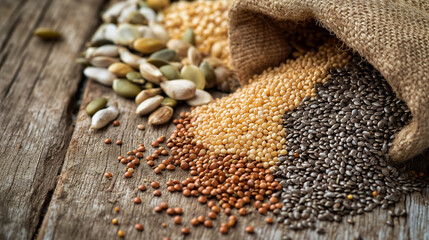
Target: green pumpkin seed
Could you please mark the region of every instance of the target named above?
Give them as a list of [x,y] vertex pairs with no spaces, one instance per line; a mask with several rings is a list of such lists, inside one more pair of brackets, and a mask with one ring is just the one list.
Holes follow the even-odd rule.
[[109,45],[114,44],[111,40],[107,39],[99,39],[97,40],[96,40],[92,42],[91,43],[91,47],[99,47],[105,45]]
[[143,86],[144,89],[150,89],[154,88],[154,84],[150,82],[146,82]]
[[162,59],[150,58],[149,60],[148,58],[146,62],[151,64],[157,67],[158,68],[166,65],[170,65],[168,64],[170,63]]
[[153,59],[152,58],[156,59],[160,59],[164,60],[168,62],[169,61],[174,61],[176,59],[177,55],[176,51],[169,49],[165,49],[158,51],[150,55],[149,59]]
[[192,28],[188,28],[184,33],[182,36],[182,41],[183,41],[195,46],[195,34]]
[[206,80],[205,81],[204,73],[197,67],[193,65],[186,65],[188,66],[184,66],[181,70],[181,78],[190,80],[191,81],[195,83],[197,89],[204,89]]
[[115,92],[119,95],[126,98],[134,98],[140,93],[141,89],[139,86],[125,79],[116,79],[113,81],[113,85],[112,87]]
[[166,65],[159,68],[159,69],[163,75],[165,77],[169,80],[179,79],[180,78],[180,74],[176,67],[170,65]]
[[142,25],[147,25],[148,23],[148,21],[143,14],[136,10],[137,11],[132,11],[129,15],[128,20],[129,18],[129,23],[133,24]]
[[167,97],[163,99],[161,103],[161,106],[168,106],[174,108],[178,103],[178,101],[172,98],[168,97]]
[[81,65],[87,67],[85,66],[90,66],[91,64],[84,58],[77,58],[76,61],[76,63],[81,64]]
[[199,67],[202,72],[203,72],[206,82],[205,88],[207,88],[207,89],[215,87],[216,83],[216,76],[214,71],[210,64],[205,61],[203,61]]
[[165,44],[160,41],[156,39],[150,38],[138,38],[140,39],[136,39],[133,43],[133,48],[137,51],[146,54],[151,54],[164,48],[165,48]]
[[130,72],[126,74],[126,78],[131,81],[138,84],[144,84],[145,82],[145,81],[142,76],[139,72]]
[[44,40],[56,40],[60,38],[61,38],[61,34],[58,32],[52,29],[46,28],[38,28],[34,31],[34,35]]
[[92,116],[93,115],[98,111],[102,109],[106,106],[108,99],[106,98],[98,98],[92,101],[87,105],[86,110],[87,114]]

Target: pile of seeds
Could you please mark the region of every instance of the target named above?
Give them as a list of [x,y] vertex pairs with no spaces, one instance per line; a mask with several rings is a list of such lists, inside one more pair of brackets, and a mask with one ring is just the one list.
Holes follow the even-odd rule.
[[306,96],[315,97],[314,84],[326,81],[329,77],[328,72],[329,68],[336,68],[344,66],[349,60],[348,53],[339,51],[336,45],[331,40],[316,50],[309,51],[295,59],[290,59],[278,67],[269,69],[251,79],[250,83],[227,97],[221,98],[210,104],[199,107],[192,111],[191,115],[195,117],[192,128],[188,130],[195,135],[196,142],[207,150],[207,155],[231,155],[234,160],[242,159],[251,161],[262,162],[264,169],[275,165],[278,160],[278,155],[286,155],[285,144],[286,140],[281,118],[283,114],[297,107]]
[[198,0],[200,1],[188,2],[183,1],[173,4],[164,10],[164,20],[165,26],[172,37],[173,38],[178,39],[190,28],[194,29],[196,36],[196,41],[199,51],[208,52],[213,56],[222,59],[225,65],[231,68],[231,59],[227,37],[227,24],[228,8],[231,2],[230,0],[224,0],[206,1]]
[[405,103],[397,99],[385,79],[368,63],[358,57],[354,57],[350,64],[343,68],[331,71],[331,80],[316,87],[318,96],[311,100],[308,96],[296,110],[286,113],[283,122],[286,132],[286,148],[288,155],[279,158],[279,166],[273,171],[282,188],[281,194],[276,193],[282,200],[283,206],[278,220],[293,229],[313,227],[316,220],[339,221],[346,215],[355,215],[370,211],[380,205],[384,208],[398,201],[403,194],[420,189],[422,183],[402,167],[395,167],[388,164],[387,153],[396,132],[400,130],[411,118],[410,112]]
[[[180,101],[184,101],[191,106],[197,106],[209,103],[212,99],[211,95],[203,90],[216,87],[221,90],[227,91],[235,89],[239,86],[232,71],[223,65],[221,60],[197,49],[196,41],[198,37],[190,27],[181,35],[181,39],[170,39],[169,34],[159,20],[163,18],[157,12],[168,6],[169,1],[138,1],[130,0],[115,3],[106,10],[102,16],[104,22],[94,34],[88,47],[78,61],[86,66],[83,75],[104,85],[109,86],[120,96],[126,98],[134,98],[138,105],[136,113],[140,115],[149,115],[149,125],[159,125],[168,122],[173,114],[173,109]],[[97,99],[89,112],[92,114],[105,107],[106,103]],[[107,124],[99,124],[97,128],[103,127]]]

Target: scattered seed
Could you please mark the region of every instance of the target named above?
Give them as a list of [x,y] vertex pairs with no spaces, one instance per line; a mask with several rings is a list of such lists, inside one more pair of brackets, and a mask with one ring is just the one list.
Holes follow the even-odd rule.
[[250,226],[246,227],[245,231],[248,233],[253,234],[254,232],[254,227]]
[[111,139],[109,138],[108,138],[104,140],[105,145],[106,144],[110,144],[111,143]]
[[124,237],[125,236],[125,232],[123,230],[119,230],[117,234],[119,238],[120,237]]
[[155,190],[154,192],[153,190],[153,195],[156,196],[161,196],[161,192],[159,190]]
[[112,174],[110,172],[106,172],[104,175],[105,177],[109,179],[112,178]]
[[143,231],[144,228],[142,224],[138,223],[140,224],[136,224],[135,227],[135,229],[139,231]]
[[182,219],[181,216],[175,216],[174,219],[173,218],[175,224],[181,224]]
[[113,220],[112,218],[112,223],[113,225],[117,225],[118,223],[118,219],[114,218]]
[[122,145],[122,140],[117,140],[116,143],[116,145]]

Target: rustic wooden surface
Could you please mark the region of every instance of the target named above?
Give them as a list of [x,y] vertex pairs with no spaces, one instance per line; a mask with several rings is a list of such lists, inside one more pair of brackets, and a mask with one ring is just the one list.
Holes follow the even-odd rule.
[[[0,172],[0,239],[32,239],[36,232],[43,209],[48,205],[57,181],[57,176],[61,168],[73,129],[71,121],[76,92],[81,80],[80,67],[74,63],[75,54],[80,51],[97,24],[99,7],[103,4],[102,0],[69,1],[61,0],[0,0]],[[64,39],[55,43],[42,41],[31,36],[34,29],[42,26],[58,29],[66,35]]]
[[[138,142],[147,145],[146,155],[154,149],[149,144],[160,135],[169,136],[174,128],[173,124],[155,128],[148,126],[145,131],[136,130],[139,123],[146,123],[146,118],[139,117],[134,114],[135,106],[134,101],[116,97],[110,89],[90,81],[86,86],[76,125],[73,131],[71,117],[78,87],[81,80],[80,67],[74,63],[74,59],[98,23],[99,10],[104,5],[101,0],[74,1],[68,0],[9,1],[2,0],[0,8],[0,130],[0,239],[114,239],[118,230],[123,228],[127,239],[161,239],[168,236],[172,239],[183,239],[179,229],[184,226],[190,227],[192,233],[185,239],[281,239],[283,235],[296,239],[419,239],[429,239],[427,227],[429,220],[429,189],[409,195],[394,207],[407,210],[407,217],[394,218],[394,228],[386,225],[387,211],[379,208],[372,212],[353,218],[355,225],[346,224],[346,218],[340,223],[319,223],[327,232],[322,236],[311,230],[293,232],[278,224],[266,225],[263,216],[253,212],[244,218],[240,217],[237,225],[226,237],[218,232],[219,225],[226,220],[225,214],[221,214],[211,230],[202,226],[192,227],[189,222],[191,218],[209,213],[207,206],[199,204],[195,198],[185,198],[179,193],[168,193],[164,182],[170,179],[183,179],[190,175],[181,169],[171,172],[165,171],[160,175],[155,175],[149,166],[144,163],[139,166],[131,179],[125,179],[123,175],[125,167],[117,161],[117,157],[136,147]],[[90,100],[102,96],[108,96],[111,102],[117,100],[121,111],[119,118],[121,125],[117,127],[110,125],[103,130],[89,131],[90,120],[83,109]],[[31,37],[32,30],[40,26],[56,27],[66,34],[65,40],[58,42],[44,42]],[[163,213],[153,213],[153,207],[166,200],[170,206],[184,208],[182,225],[174,225],[173,218]],[[149,182],[154,180],[161,183],[162,196],[154,197]],[[115,141],[120,138],[124,142],[122,146],[104,144],[103,140],[108,137]],[[257,232],[253,235],[245,234],[244,227],[252,224]],[[133,227],[135,223],[144,223],[144,232],[137,232]],[[145,192],[136,191],[137,186],[143,183],[148,187]],[[142,204],[136,205],[131,200],[136,196],[142,197]],[[102,175],[109,170],[113,175],[113,179],[107,179]],[[113,218],[118,218],[120,223],[117,227],[110,223]],[[120,213],[113,212],[115,205],[120,207]],[[420,157],[429,162],[429,154]],[[160,227],[163,222],[167,224],[166,228]],[[48,205],[47,214],[42,214]]]

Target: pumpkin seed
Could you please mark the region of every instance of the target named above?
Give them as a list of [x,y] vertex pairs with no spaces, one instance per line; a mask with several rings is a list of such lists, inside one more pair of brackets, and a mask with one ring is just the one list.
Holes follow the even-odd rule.
[[154,34],[152,32],[148,26],[142,25],[144,26],[139,26],[138,29],[142,36],[142,38],[156,38]]
[[183,66],[183,64],[179,62],[170,62],[169,66],[170,65],[174,67],[179,71],[180,71]]
[[156,95],[158,95],[162,93],[162,90],[159,88],[154,88],[150,89],[143,90],[136,96],[135,100],[136,104],[139,104],[145,100]]
[[91,58],[101,56],[116,58],[119,54],[119,47],[115,45],[104,45],[97,48],[93,48],[93,47],[87,49],[85,56],[87,58]]
[[154,84],[150,82],[146,82],[143,86],[144,89],[150,89],[154,88]]
[[164,43],[166,43],[169,41],[170,37],[168,32],[164,27],[162,24],[156,23],[154,20],[153,22],[149,22],[149,27],[152,33],[155,37],[157,39]]
[[98,111],[102,109],[106,106],[108,99],[106,98],[98,98],[92,101],[87,105],[86,110],[87,114],[92,116],[93,115]]
[[137,72],[133,71],[135,72],[130,72],[126,74],[126,78],[131,81],[137,84],[144,84],[145,82],[145,81],[139,72]]
[[149,63],[157,67],[158,68],[166,65],[170,65],[168,64],[170,63],[162,59],[150,58],[151,59],[147,59],[147,63]]
[[76,60],[76,64],[77,63],[81,65],[87,67],[85,66],[90,66],[91,64],[84,58],[77,58]]
[[133,43],[133,48],[137,51],[146,54],[150,54],[162,49],[165,47],[164,43],[163,43],[157,39],[151,38],[138,38],[140,39],[136,39]]
[[188,43],[180,40],[174,39],[172,39],[167,42],[167,48],[174,50],[177,52],[179,58],[183,58],[187,57],[188,51],[188,49],[192,46]]
[[176,67],[170,65],[166,65],[159,68],[159,69],[163,75],[165,77],[169,80],[179,79],[180,78],[180,74]]
[[100,26],[94,34],[92,38],[91,39],[91,45],[94,46],[100,46],[108,44],[111,44],[116,41],[116,33],[118,29],[118,27],[114,24],[110,23],[106,23],[101,25]]
[[221,59],[214,57],[207,57],[202,60],[205,61],[213,68],[217,68],[219,66],[223,66],[223,63]]
[[203,61],[199,67],[200,69],[203,73],[206,81],[205,88],[208,89],[215,87],[216,83],[216,76],[214,71],[212,67],[205,61]]
[[119,50],[120,57],[121,61],[136,69],[138,69],[141,63],[145,62],[147,61],[143,58],[128,51],[128,49],[121,47]]
[[188,28],[184,33],[182,36],[181,40],[195,46],[196,41],[195,40],[195,34],[192,28]]
[[139,11],[136,10],[129,13],[128,20],[128,22],[132,24],[143,25],[147,25],[148,23],[148,21],[144,15],[139,12]]
[[[146,18],[148,22],[154,22],[156,19],[156,12],[152,9],[148,7],[144,7],[140,6],[139,12]],[[139,3],[140,5],[140,2]]]
[[207,92],[203,90],[197,89],[194,97],[186,101],[187,104],[191,106],[198,106],[210,103],[213,99],[210,93]]
[[90,43],[90,46],[95,47],[99,47],[105,45],[110,45],[114,43],[114,42],[108,39],[100,39],[95,41],[94,41]]
[[99,57],[94,57],[91,59],[89,61],[90,64],[95,67],[106,68],[107,68],[114,63],[118,62],[120,60],[117,58],[115,58],[103,56],[97,56]]
[[124,8],[121,13],[117,18],[117,23],[121,24],[124,23],[129,23],[130,19],[130,14],[135,11],[137,11],[137,6],[133,4]]
[[174,108],[176,105],[177,107],[178,101],[172,98],[168,97],[167,97],[163,99],[161,103],[161,106],[168,106]]
[[113,80],[117,77],[105,68],[91,67],[86,67],[84,70],[84,75],[88,78],[94,79],[96,81],[104,85],[108,86],[112,86]]
[[157,84],[158,84],[162,81],[166,80],[165,78],[157,67],[149,63],[141,63],[139,68],[140,70],[140,72],[144,79],[145,79],[150,82]]
[[120,62],[116,62],[116,63],[111,64],[108,69],[109,71],[119,77],[125,77],[128,72],[130,72],[134,71],[130,66],[124,63]]
[[169,61],[174,61],[176,59],[177,55],[176,51],[169,49],[163,49],[161,50],[156,52],[150,55],[149,59],[153,59],[152,58],[156,59],[160,59],[164,60],[168,62]]
[[112,105],[105,109],[102,109],[98,111],[93,115],[90,129],[99,129],[105,126],[112,121],[116,119],[119,114],[117,102],[114,102]]
[[141,90],[139,86],[125,79],[116,79],[113,81],[113,85],[112,87],[115,92],[119,95],[126,98],[134,98],[139,94]]
[[136,27],[132,25],[127,23],[122,23],[124,24],[119,25],[118,30],[117,28],[116,39],[117,43],[123,45],[127,45],[129,44],[136,39],[140,38],[141,37],[141,33],[139,31]]
[[166,123],[170,120],[172,116],[174,111],[172,107],[168,106],[162,106],[151,114],[149,117],[148,122],[151,125],[160,125]]
[[156,10],[160,10],[166,7],[170,4],[170,0],[146,0],[146,4],[151,8]]
[[58,32],[52,29],[48,28],[38,28],[34,31],[34,35],[44,40],[56,40],[60,38],[61,38],[61,34]]
[[163,97],[159,95],[156,95],[156,96],[149,98],[145,100],[139,104],[136,110],[136,113],[140,115],[145,115],[150,113],[154,111],[159,106],[163,99]]
[[188,58],[188,62],[193,65],[198,66],[201,64],[203,58],[201,53],[194,47],[190,47],[188,50],[187,56]]
[[195,84],[197,89],[204,89],[205,85],[205,78],[203,72],[197,67],[193,65],[186,65],[188,66],[184,66],[181,71],[181,76],[183,79],[187,79],[191,81]]
[[174,99],[179,100],[186,100],[191,98],[195,96],[196,86],[193,82],[188,80],[182,79],[177,79],[179,80],[175,80],[163,82],[160,85],[162,89],[166,94],[168,96]]
[[130,3],[126,1],[122,1],[114,4],[110,7],[102,14],[102,18],[104,22],[112,22],[116,21],[116,19],[121,13],[123,9],[130,5]]

